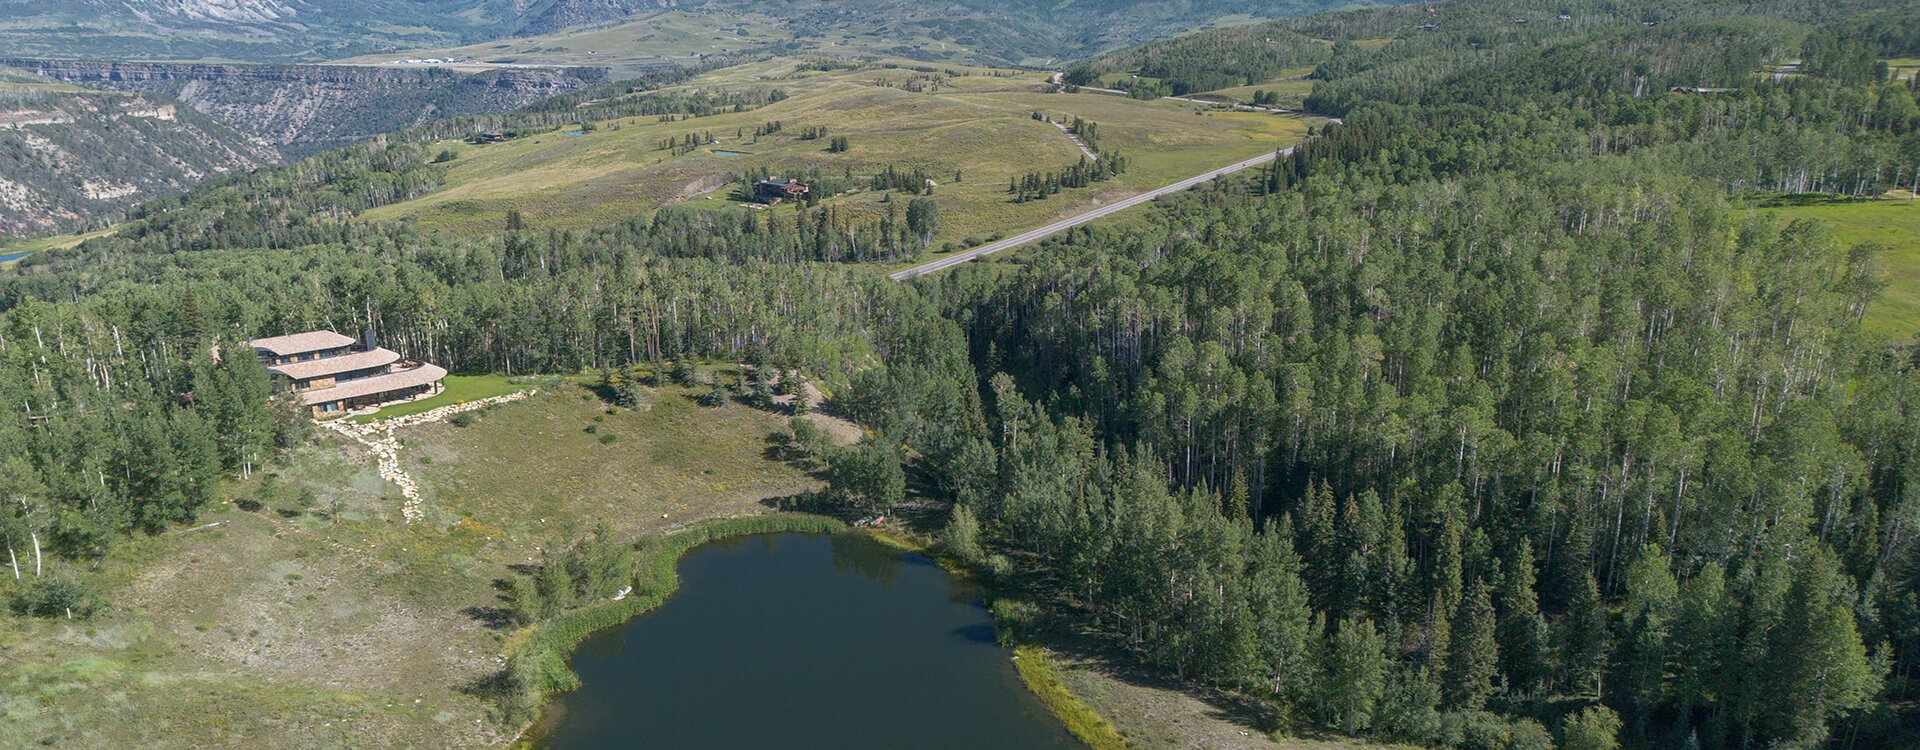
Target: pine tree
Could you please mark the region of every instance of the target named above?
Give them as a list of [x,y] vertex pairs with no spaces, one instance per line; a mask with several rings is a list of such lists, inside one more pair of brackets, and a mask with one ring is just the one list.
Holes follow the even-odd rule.
[[1253,538],[1249,576],[1248,607],[1259,651],[1257,660],[1269,689],[1284,701],[1304,701],[1312,687],[1314,634],[1311,628],[1312,616],[1305,583],[1300,575],[1301,561],[1293,549],[1286,522],[1271,525]]
[[1561,750],[1619,750],[1618,735],[1622,722],[1615,712],[1604,706],[1593,706],[1575,714],[1567,715],[1563,723]]
[[533,598],[539,602],[536,620],[545,620],[557,615],[572,603],[576,595],[574,580],[567,573],[564,564],[550,556],[545,559],[533,578],[533,583],[537,596]]
[[1680,586],[1678,611],[1669,643],[1673,673],[1673,694],[1677,701],[1677,729],[1690,729],[1694,708],[1712,705],[1722,693],[1729,677],[1739,671],[1733,668],[1738,658],[1732,618],[1736,603],[1727,600],[1724,574],[1718,564],[1709,563]]
[[1607,613],[1598,591],[1597,583],[1589,572],[1577,582],[1564,619],[1561,624],[1558,648],[1563,688],[1577,695],[1601,695],[1602,680],[1610,648]]
[[1342,620],[1329,640],[1321,694],[1328,725],[1355,737],[1373,726],[1376,709],[1385,687],[1385,681],[1390,663],[1385,653],[1386,644],[1370,620]]
[[1499,642],[1502,672],[1515,691],[1524,696],[1531,696],[1543,690],[1548,676],[1546,661],[1549,647],[1547,625],[1539,610],[1535,587],[1535,564],[1531,542],[1524,538],[1516,544],[1517,552],[1506,567],[1500,590],[1499,613]]
[[1628,569],[1625,580],[1626,600],[1622,611],[1624,630],[1619,660],[1621,674],[1615,685],[1632,707],[1632,722],[1636,736],[1644,736],[1651,711],[1664,700],[1667,653],[1668,625],[1678,596],[1677,585],[1669,572],[1667,559],[1659,544],[1647,544]]
[[1789,747],[1816,747],[1828,738],[1830,722],[1867,705],[1880,691],[1882,678],[1869,661],[1851,609],[1842,592],[1846,585],[1829,553],[1816,546],[1804,559],[1788,593],[1780,624],[1774,628],[1757,676],[1767,687],[1756,725],[1761,739]]
[[1483,580],[1476,580],[1454,623],[1453,636],[1445,681],[1447,704],[1452,708],[1471,711],[1481,709],[1494,690],[1493,679],[1497,673],[1499,654],[1496,638],[1496,619],[1488,587]]
[[977,564],[985,558],[979,540],[979,524],[971,508],[966,503],[955,503],[952,509],[951,517],[943,532],[942,541],[946,550],[962,561],[971,564]]
[[1458,484],[1448,484],[1448,491],[1440,499],[1442,516],[1436,542],[1436,558],[1428,589],[1431,593],[1429,613],[1429,633],[1426,663],[1430,673],[1442,678],[1448,671],[1448,654],[1451,647],[1453,622],[1458,610],[1463,589],[1462,528],[1455,507],[1459,491]]

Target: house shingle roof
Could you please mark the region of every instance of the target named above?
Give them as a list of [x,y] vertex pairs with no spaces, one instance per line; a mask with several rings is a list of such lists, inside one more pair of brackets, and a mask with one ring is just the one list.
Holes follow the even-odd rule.
[[321,376],[365,369],[392,364],[400,359],[400,354],[384,348],[377,348],[370,351],[271,366],[266,369],[294,380],[303,380]]
[[312,331],[308,332],[252,340],[250,344],[254,349],[266,351],[278,356],[285,356],[342,347],[355,343],[355,339],[332,331]]
[[372,377],[347,381],[332,387],[299,392],[303,404],[310,406],[329,402],[378,394],[433,383],[445,377],[447,373],[446,369],[430,364],[422,364],[415,368]]

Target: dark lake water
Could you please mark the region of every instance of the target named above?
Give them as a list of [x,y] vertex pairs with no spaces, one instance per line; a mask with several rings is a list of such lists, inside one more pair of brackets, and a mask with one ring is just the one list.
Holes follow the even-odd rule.
[[551,724],[536,747],[558,750],[660,748],[1083,748],[1023,685],[1004,650],[995,645],[990,620],[971,586],[951,579],[933,562],[857,536],[780,534],[737,538],[698,547],[680,560],[680,591],[658,610],[588,639],[572,658],[583,687],[555,699]]

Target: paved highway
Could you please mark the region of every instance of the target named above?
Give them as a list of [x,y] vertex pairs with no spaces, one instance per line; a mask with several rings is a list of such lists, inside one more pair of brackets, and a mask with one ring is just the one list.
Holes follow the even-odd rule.
[[[1215,178],[1271,162],[1276,158],[1275,152],[1263,155],[1224,167],[1153,190],[1008,238],[891,274],[892,280],[903,281],[1033,242],[1074,227],[1127,209],[1168,194],[1184,190]],[[1281,155],[1290,154],[1294,148],[1289,147],[1277,153]]]

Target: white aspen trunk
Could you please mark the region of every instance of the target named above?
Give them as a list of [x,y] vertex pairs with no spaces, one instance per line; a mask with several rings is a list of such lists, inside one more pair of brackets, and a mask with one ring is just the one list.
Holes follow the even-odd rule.
[[19,569],[18,560],[10,541],[8,547],[11,568],[16,580],[21,580],[21,575]]
[[33,541],[35,560],[35,572],[37,577],[42,574],[42,561],[40,545],[37,536],[37,532],[32,532],[31,536]]

